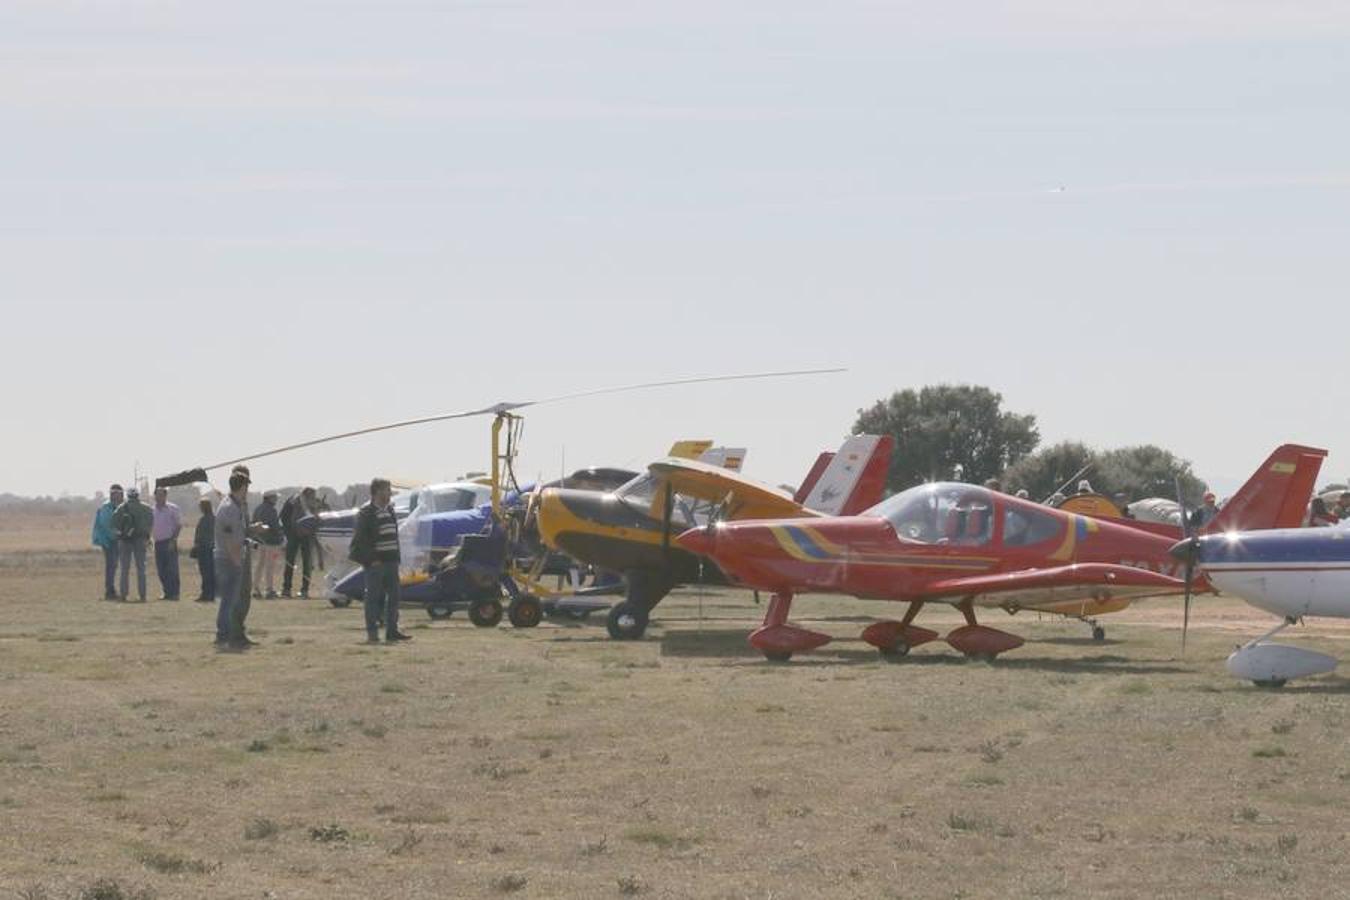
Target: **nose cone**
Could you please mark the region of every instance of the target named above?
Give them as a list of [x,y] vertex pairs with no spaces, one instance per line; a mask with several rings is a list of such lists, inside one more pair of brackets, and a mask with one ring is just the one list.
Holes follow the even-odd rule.
[[1169,554],[1180,562],[1193,565],[1199,560],[1201,549],[1201,544],[1198,537],[1190,537],[1176,543],[1169,549]]
[[549,548],[558,549],[557,536],[564,526],[565,512],[559,488],[546,488],[539,496],[536,514],[536,522],[540,538]]
[[715,548],[715,535],[716,529],[698,528],[693,528],[682,533],[675,539],[677,544],[682,548],[690,552],[704,556],[711,556]]

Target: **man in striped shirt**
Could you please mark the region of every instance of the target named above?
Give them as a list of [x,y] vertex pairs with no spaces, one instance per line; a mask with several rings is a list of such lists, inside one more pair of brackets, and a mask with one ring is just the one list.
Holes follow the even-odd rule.
[[399,540],[397,519],[391,504],[392,490],[390,481],[378,477],[370,482],[371,500],[358,510],[348,557],[362,566],[365,586],[364,611],[369,644],[379,642],[379,621],[385,622],[387,643],[411,640],[410,636],[399,631]]

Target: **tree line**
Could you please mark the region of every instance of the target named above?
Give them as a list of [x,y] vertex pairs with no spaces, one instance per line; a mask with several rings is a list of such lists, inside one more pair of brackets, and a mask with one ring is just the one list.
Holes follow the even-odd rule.
[[940,384],[898,391],[858,412],[853,433],[890,434],[897,441],[888,476],[887,489],[894,493],[927,481],[955,480],[978,484],[996,478],[1009,493],[1025,488],[1033,499],[1044,500],[1082,471],[1096,492],[1113,497],[1121,493],[1130,501],[1151,497],[1175,498],[1177,478],[1188,505],[1198,504],[1206,486],[1193,472],[1190,462],[1159,446],[1148,444],[1100,450],[1077,441],[1064,441],[1042,448],[1035,415],[1004,411],[1002,395],[984,386]]

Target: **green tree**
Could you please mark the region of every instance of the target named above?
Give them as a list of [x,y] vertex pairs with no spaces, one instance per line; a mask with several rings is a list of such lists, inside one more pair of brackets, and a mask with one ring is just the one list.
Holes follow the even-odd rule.
[[[1123,493],[1130,502],[1148,497],[1175,498],[1175,479],[1180,476],[1183,495],[1189,507],[1198,504],[1205,486],[1193,473],[1190,463],[1157,446],[1143,445],[1103,451],[1094,450],[1079,442],[1067,441],[1036,451],[1008,468],[1002,478],[1006,491],[1026,487],[1033,499],[1042,500],[1061,487],[1087,464],[1091,466],[1084,476],[1089,480],[1095,492],[1112,497]],[[1071,493],[1077,485],[1069,484],[1067,492]]]
[[[1081,442],[1063,441],[1024,456],[1004,471],[1001,479],[1005,492],[1013,493],[1020,489],[1027,489],[1032,500],[1043,501],[1088,465],[1095,467],[1098,454]],[[1071,484],[1068,489],[1070,493],[1075,486]]]
[[1100,492],[1112,496],[1121,492],[1131,501],[1148,497],[1160,497],[1174,499],[1176,495],[1176,478],[1180,478],[1182,493],[1187,505],[1194,506],[1200,503],[1205,487],[1204,483],[1194,475],[1190,462],[1179,458],[1170,452],[1154,445],[1140,445],[1101,452],[1094,473],[1093,485]]
[[928,481],[957,478],[978,483],[995,476],[1034,449],[1040,440],[1034,414],[1019,415],[1002,410],[1002,395],[982,386],[941,384],[899,391],[867,408],[859,410],[853,433],[890,434],[896,439],[887,485],[894,492]]

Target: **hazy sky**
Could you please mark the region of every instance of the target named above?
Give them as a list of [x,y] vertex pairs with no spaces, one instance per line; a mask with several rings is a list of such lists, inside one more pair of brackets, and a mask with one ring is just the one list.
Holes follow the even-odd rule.
[[[747,472],[768,482],[799,481],[816,452],[844,437],[858,409],[895,389],[951,380],[999,389],[1011,410],[1036,413],[1046,442],[1071,437],[1104,447],[1152,441],[1191,459],[1202,476],[1240,478],[1285,439],[1330,447],[1329,475],[1350,472],[1350,312],[1350,7],[1340,0],[1137,2],[626,2],[7,2],[0,4],[0,308],[5,314],[3,492],[90,493],[140,466],[156,474],[373,422],[680,375],[839,365],[850,372],[818,379],[691,388],[538,408],[527,417],[522,477],[591,463],[641,466],[683,436],[750,446]],[[254,467],[258,483],[347,483],[378,473],[435,480],[487,465],[487,421],[446,423],[283,456]]]

